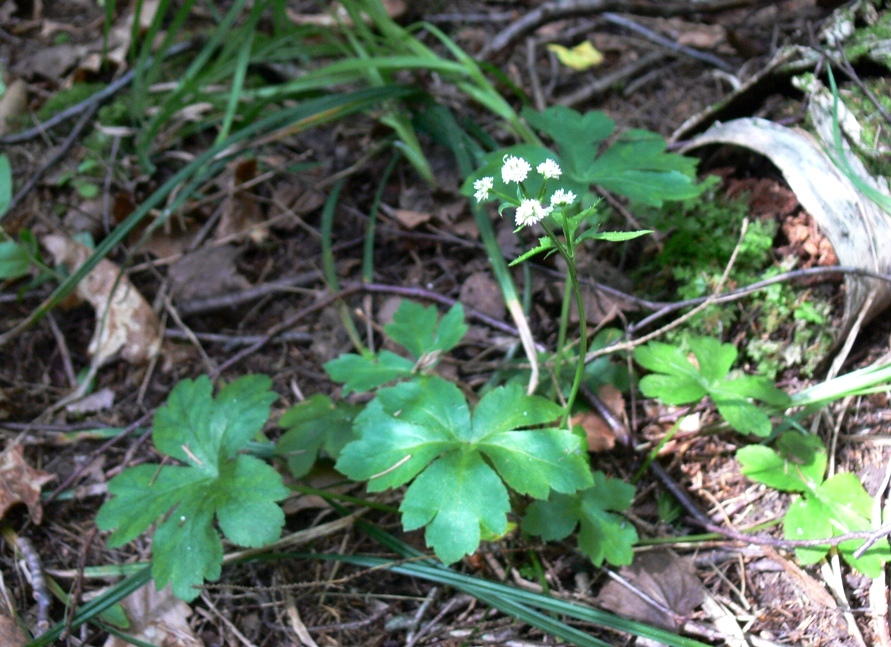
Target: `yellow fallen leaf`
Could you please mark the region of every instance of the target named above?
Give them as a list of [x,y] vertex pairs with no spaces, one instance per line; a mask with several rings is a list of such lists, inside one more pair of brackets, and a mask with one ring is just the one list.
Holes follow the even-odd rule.
[[571,48],[567,48],[558,44],[548,44],[547,49],[555,53],[561,63],[575,70],[582,71],[600,64],[604,58],[601,52],[596,49],[590,42],[586,40]]

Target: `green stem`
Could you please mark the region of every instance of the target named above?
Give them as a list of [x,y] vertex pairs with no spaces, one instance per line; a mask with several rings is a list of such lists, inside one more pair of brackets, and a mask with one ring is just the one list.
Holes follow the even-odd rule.
[[[562,243],[548,224],[543,221],[542,225],[548,235],[554,242],[556,248],[567,263],[568,283],[571,287],[575,297],[579,321],[579,329],[580,335],[577,364],[573,382],[567,401],[563,421],[565,425],[568,421],[583,378],[584,366],[584,360],[587,349],[587,326],[584,303],[576,271],[573,246],[570,237],[567,237],[567,243]],[[563,312],[561,316],[561,330],[563,330],[563,317],[568,317],[567,298],[565,293]],[[558,372],[562,368],[563,344],[561,343],[558,348],[558,355],[559,361]]]
[[577,277],[574,261],[571,257],[567,262],[569,276],[575,296],[579,321],[579,329],[580,337],[578,351],[578,357],[575,375],[572,387],[566,405],[565,422],[571,417],[572,408],[582,382],[587,348],[587,326],[584,303]]

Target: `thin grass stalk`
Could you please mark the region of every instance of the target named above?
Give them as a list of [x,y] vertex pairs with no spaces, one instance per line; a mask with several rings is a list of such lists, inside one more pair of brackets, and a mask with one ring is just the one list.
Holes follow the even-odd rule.
[[216,139],[217,143],[224,140],[230,135],[239,103],[242,96],[247,70],[251,57],[254,39],[254,31],[249,29],[247,37],[239,50],[226,109],[221,126]]
[[[321,236],[323,271],[326,281],[331,291],[337,293],[341,291],[339,279],[337,275],[333,251],[333,225],[338,199],[345,182],[342,178],[336,184],[327,198],[323,208],[321,219]],[[357,352],[367,356],[369,352],[363,343],[347,306],[342,300],[338,300],[337,305],[339,318],[344,329]]]
[[[149,565],[108,589],[101,595],[81,606],[71,619],[70,629],[74,629],[87,622],[91,621],[134,592],[151,581],[151,569]],[[59,622],[43,634],[28,642],[24,647],[44,647],[51,644],[58,639],[66,628],[66,622]]]
[[387,183],[401,157],[399,150],[397,149],[384,171],[373,199],[370,211],[363,248],[362,277],[363,282],[370,283],[374,281],[374,247],[377,221],[380,206]]

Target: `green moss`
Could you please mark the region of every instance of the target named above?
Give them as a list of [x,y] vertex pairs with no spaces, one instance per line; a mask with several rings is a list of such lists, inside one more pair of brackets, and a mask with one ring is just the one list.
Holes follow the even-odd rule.
[[[666,336],[668,342],[679,343],[688,335],[708,335],[730,340],[745,335],[745,342],[740,345],[742,359],[761,374],[774,378],[781,371],[793,366],[807,376],[812,372],[831,343],[831,337],[825,330],[830,311],[829,304],[813,300],[807,292],[781,282],[746,298],[709,307]],[[702,199],[670,204],[662,211],[649,213],[648,225],[667,234],[660,252],[638,272],[637,281],[643,283],[654,298],[666,300],[684,300],[707,296],[714,293],[736,246],[744,219],[749,212],[745,197],[729,200],[721,198],[712,187]],[[751,220],[723,291],[746,286],[791,269],[792,258],[785,266],[775,264],[773,250],[778,224],[772,221]]]

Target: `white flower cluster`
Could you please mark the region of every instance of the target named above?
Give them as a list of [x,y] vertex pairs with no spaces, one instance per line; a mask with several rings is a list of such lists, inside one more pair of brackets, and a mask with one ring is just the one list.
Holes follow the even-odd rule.
[[[537,199],[531,198],[524,198],[516,209],[515,219],[518,227],[525,227],[536,223],[542,220],[551,213],[554,208],[560,206],[569,206],[575,202],[576,198],[575,193],[559,188],[551,195],[549,207],[544,205]],[[503,182],[507,184],[524,182],[531,170],[531,165],[524,159],[511,155],[506,155],[503,160],[501,175]],[[473,184],[474,196],[477,202],[482,202],[488,198],[494,187],[494,178],[490,176],[477,179]],[[536,166],[536,171],[546,180],[559,178],[562,174],[560,166],[552,159],[548,159]]]

